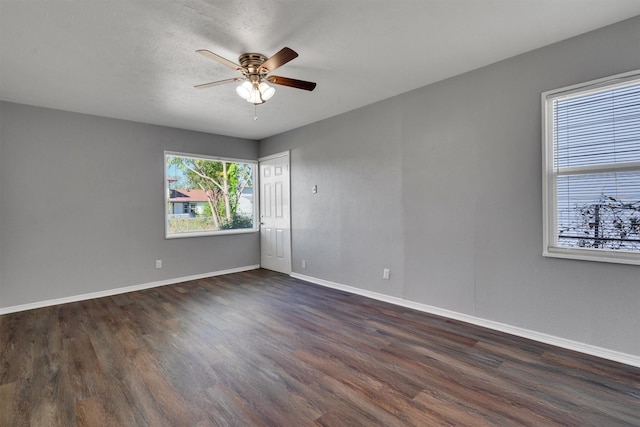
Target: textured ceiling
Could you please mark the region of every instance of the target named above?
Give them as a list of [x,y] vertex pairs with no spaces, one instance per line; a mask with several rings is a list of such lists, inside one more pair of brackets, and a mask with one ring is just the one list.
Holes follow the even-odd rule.
[[[0,0],[0,96],[3,100],[245,138],[260,139],[314,122],[606,25],[640,14],[640,0],[283,0],[207,0],[121,0]],[[267,103],[257,107],[258,120],[254,121],[254,107],[236,95],[234,83],[200,90],[193,85],[236,76],[235,71],[194,53],[196,49],[207,49],[234,61],[242,52],[258,52],[270,56],[286,45],[301,55],[278,70],[275,74],[319,83],[314,93],[276,85],[276,95]]]

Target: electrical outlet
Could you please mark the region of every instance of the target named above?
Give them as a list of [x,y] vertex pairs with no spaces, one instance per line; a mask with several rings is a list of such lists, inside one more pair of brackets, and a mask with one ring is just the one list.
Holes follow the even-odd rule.
[[301,263],[302,269],[306,269],[306,260],[303,259]]
[[390,269],[386,268],[384,269],[383,270],[383,279],[389,280],[390,278]]
[[162,260],[156,260],[156,264],[155,265],[156,269],[158,269],[162,268]]

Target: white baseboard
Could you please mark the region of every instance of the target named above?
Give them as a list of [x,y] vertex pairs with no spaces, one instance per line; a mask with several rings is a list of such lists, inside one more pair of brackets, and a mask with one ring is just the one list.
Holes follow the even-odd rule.
[[540,342],[618,362],[640,368],[640,357],[579,342],[542,333],[457,312],[387,295],[361,289],[292,272],[291,277],[327,287],[344,291],[420,311],[456,320]]
[[15,306],[0,308],[0,315],[40,308],[62,304],[121,294],[130,292],[152,288],[179,283],[222,275],[252,270],[260,268],[258,265],[247,266],[194,275],[181,277],[131,286],[123,287],[79,295],[42,301]]

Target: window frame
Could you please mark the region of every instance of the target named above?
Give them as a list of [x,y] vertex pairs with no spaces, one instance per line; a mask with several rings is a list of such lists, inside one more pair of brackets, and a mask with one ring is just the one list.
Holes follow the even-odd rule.
[[543,207],[543,256],[550,257],[616,263],[640,265],[640,251],[591,248],[580,248],[559,246],[557,232],[558,223],[557,212],[557,176],[593,173],[631,171],[640,171],[640,162],[629,162],[622,164],[599,164],[566,168],[561,174],[557,173],[554,166],[555,155],[554,148],[554,101],[574,97],[578,95],[587,95],[603,91],[636,84],[640,84],[640,69],[628,72],[548,91],[542,93],[542,173]]
[[[255,233],[259,232],[259,213],[258,168],[259,164],[258,160],[254,160],[189,153],[172,151],[165,150],[163,154],[164,177],[163,200],[165,239],[174,239],[213,236]],[[201,231],[192,232],[174,233],[169,233],[169,214],[167,206],[169,195],[167,167],[167,156],[184,157],[222,162],[243,163],[253,165],[252,171],[253,189],[253,228],[232,229]]]

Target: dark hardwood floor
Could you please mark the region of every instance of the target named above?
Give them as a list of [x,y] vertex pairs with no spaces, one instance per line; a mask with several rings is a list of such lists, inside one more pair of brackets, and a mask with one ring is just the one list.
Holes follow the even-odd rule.
[[343,426],[431,426],[450,425],[473,426],[640,426],[640,369],[584,355],[307,283],[263,269],[120,295],[0,316],[0,426],[9,426]]

